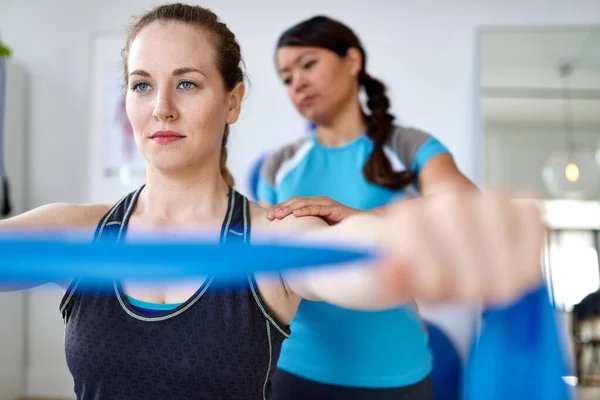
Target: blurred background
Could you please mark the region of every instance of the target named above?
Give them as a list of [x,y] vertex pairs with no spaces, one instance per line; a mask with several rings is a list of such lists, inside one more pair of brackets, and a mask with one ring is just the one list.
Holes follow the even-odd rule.
[[[266,0],[248,2],[207,0],[198,4],[211,8],[230,26],[241,44],[250,84],[240,120],[233,126],[229,142],[229,164],[239,191],[250,196],[253,167],[265,153],[305,134],[306,124],[290,104],[273,65],[276,39],[287,27],[319,13],[344,21],[358,33],[368,53],[370,73],[386,82],[397,122],[429,131],[450,148],[463,172],[481,187],[538,194],[552,230],[545,256],[545,274],[566,338],[565,347],[575,368],[567,380],[582,398],[600,398],[594,387],[600,384],[600,276],[598,252],[600,219],[600,0],[489,0],[485,1],[403,0],[306,0],[301,2]],[[131,149],[120,98],[120,52],[130,20],[160,2],[150,1],[0,0],[0,50],[7,71],[0,87],[5,92],[2,163],[10,183],[10,212],[4,218],[50,202],[95,202],[115,199],[143,183],[143,162]],[[58,309],[61,291],[50,286],[19,293],[0,294],[0,400],[23,398],[72,398],[72,381],[65,362],[63,341],[64,327]],[[450,304],[420,307],[424,315],[450,342],[453,351],[464,361],[479,311]]]

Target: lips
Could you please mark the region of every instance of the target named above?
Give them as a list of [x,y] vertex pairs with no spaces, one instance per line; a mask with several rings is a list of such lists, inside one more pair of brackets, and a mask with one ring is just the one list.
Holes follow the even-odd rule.
[[311,96],[306,96],[300,99],[300,100],[299,104],[303,106],[309,105],[311,103],[317,98],[317,95],[309,95]]
[[177,132],[168,130],[166,131],[157,131],[150,136],[151,139],[160,138],[181,138],[185,137]]
[[184,138],[185,136],[173,131],[158,131],[156,132],[150,136],[150,139],[160,144],[165,144],[180,140]]

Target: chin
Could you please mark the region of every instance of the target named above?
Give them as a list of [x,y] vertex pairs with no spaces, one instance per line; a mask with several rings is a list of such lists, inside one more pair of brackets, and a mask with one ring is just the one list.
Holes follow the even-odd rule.
[[307,119],[317,125],[321,124],[325,121],[327,120],[324,114],[324,113],[316,111],[317,110],[309,110],[311,111],[306,111],[302,112],[302,115]]
[[190,164],[187,160],[184,159],[180,156],[169,156],[165,157],[160,156],[156,157],[146,157],[146,164],[148,167],[161,172],[176,172],[188,168]]

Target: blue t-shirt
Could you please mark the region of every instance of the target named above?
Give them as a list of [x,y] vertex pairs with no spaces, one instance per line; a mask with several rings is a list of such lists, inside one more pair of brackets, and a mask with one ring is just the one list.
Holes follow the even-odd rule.
[[[420,381],[432,371],[432,360],[422,323],[412,303],[393,309],[382,311],[358,311],[345,309],[323,302],[302,300],[296,315],[291,324],[292,335],[284,342],[278,364],[278,368],[305,378],[324,383],[337,385],[374,388],[406,386]],[[373,149],[373,141],[365,134],[342,146],[328,147],[318,143],[314,131],[310,131],[309,135],[270,154],[263,165],[258,185],[258,200],[274,205],[295,196],[327,196],[348,206],[359,209],[372,209],[406,197],[412,191],[419,192],[416,184],[402,190],[394,190],[374,185],[365,179],[362,169]],[[445,146],[425,132],[396,126],[383,149],[395,171],[410,169],[418,174],[424,165],[435,155],[448,152]]]

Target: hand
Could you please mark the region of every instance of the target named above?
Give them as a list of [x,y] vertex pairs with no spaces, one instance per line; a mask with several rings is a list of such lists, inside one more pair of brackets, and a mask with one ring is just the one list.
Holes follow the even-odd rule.
[[326,221],[329,225],[334,225],[352,215],[359,213],[360,211],[346,206],[326,196],[319,196],[317,197],[293,197],[286,201],[273,206],[267,213],[267,219],[271,220],[278,219],[282,219],[293,213],[296,217],[315,216],[319,217]]
[[403,293],[425,301],[438,301],[453,300],[502,304],[512,301],[541,282],[542,272],[542,253],[546,231],[536,204],[512,201],[504,197],[467,191],[463,193],[444,193],[390,206],[378,224],[381,229],[377,239],[384,243],[384,257],[382,266],[378,271],[380,285],[386,295]]

